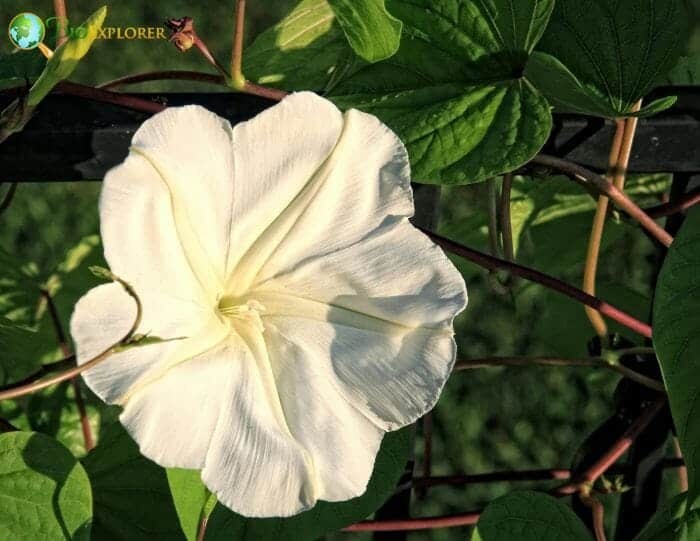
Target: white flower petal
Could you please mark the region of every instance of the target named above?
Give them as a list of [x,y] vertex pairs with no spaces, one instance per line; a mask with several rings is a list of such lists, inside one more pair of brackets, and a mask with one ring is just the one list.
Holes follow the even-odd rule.
[[264,335],[274,371],[276,384],[289,428],[294,437],[312,457],[318,498],[327,501],[343,501],[362,495],[372,474],[375,458],[385,432],[347,401],[341,393],[323,365],[301,348],[298,342],[287,337],[268,320]]
[[[343,115],[328,101],[308,92],[290,96],[271,109],[270,113],[291,111],[282,123],[285,140],[261,136],[256,141],[257,150],[241,154],[237,162],[237,176],[245,166],[251,169],[249,189],[265,194],[266,201],[273,194],[280,197],[275,208],[274,221],[267,221],[267,226],[239,261],[229,280],[230,287],[237,293],[245,292],[253,282],[261,282],[306,258],[349,245],[359,240],[380,223],[412,214],[413,208],[410,189],[408,160],[404,147],[393,133],[375,118],[358,111],[350,111]],[[236,127],[233,132],[236,149],[247,132]],[[235,219],[234,235],[238,233],[239,224],[246,219],[246,212],[257,212],[252,208],[244,208],[243,220]],[[257,118],[249,123],[249,131],[263,131]],[[316,152],[310,160],[308,147]],[[247,219],[260,219],[265,213],[261,214]],[[278,129],[272,122],[268,130]],[[286,168],[280,172],[278,162]],[[282,152],[285,159],[276,158]],[[234,246],[247,247],[234,242]]]
[[114,168],[106,175],[100,202],[101,226],[106,259],[114,272],[132,283],[138,291],[163,291],[180,294],[182,298],[197,300],[204,296],[209,304],[223,282],[230,235],[233,175],[233,156],[230,126],[227,121],[199,106],[168,108],[146,121],[134,135],[130,155],[123,164]]
[[281,412],[274,383],[270,381],[270,367],[265,350],[261,345],[259,334],[253,327],[247,329],[241,328],[242,335],[229,341],[233,386],[224,397],[226,405],[222,408],[202,473],[202,478],[207,487],[216,494],[220,502],[236,512],[249,517],[290,516],[313,506],[318,496],[313,470],[313,460],[291,435]]
[[[150,334],[164,339],[186,337],[186,339],[132,348],[113,354],[105,360],[83,373],[86,383],[100,398],[109,403],[119,403],[145,381],[153,380],[153,373],[162,374],[166,367],[206,350],[219,341],[229,332],[224,324],[214,325],[216,319],[206,313],[196,305],[166,296],[155,298],[147,294],[142,300],[143,306],[142,320],[137,332],[143,334]],[[110,283],[93,288],[77,302],[71,319],[71,333],[75,343],[78,364],[83,364],[122,338],[134,323],[136,308],[134,301],[118,283]]]
[[307,353],[308,362],[325,366],[327,377],[341,388],[345,398],[386,431],[411,423],[433,407],[453,366],[456,348],[452,334],[452,320],[466,305],[466,291],[460,275],[439,248],[409,224],[403,221],[377,231],[360,243],[309,261],[267,283],[265,288],[251,292],[251,296],[267,307],[262,320],[271,324]]
[[254,274],[260,263],[254,264],[255,260],[266,259],[269,254],[262,251],[257,240],[301,194],[314,174],[322,165],[335,146],[343,126],[342,114],[332,103],[308,92],[292,94],[249,121],[238,124],[233,128],[234,149],[236,154],[236,179],[234,185],[234,203],[232,214],[231,249],[229,253],[228,269],[239,276],[229,281],[239,290],[245,289],[242,275]]

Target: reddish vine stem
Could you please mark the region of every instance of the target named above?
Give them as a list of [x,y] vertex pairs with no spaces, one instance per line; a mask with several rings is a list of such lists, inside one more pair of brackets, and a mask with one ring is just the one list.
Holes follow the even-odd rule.
[[218,85],[226,85],[225,80],[223,76],[202,72],[182,70],[169,70],[163,71],[146,72],[128,75],[99,84],[94,88],[106,90],[121,86],[149,82],[168,80],[177,80],[208,83]]
[[467,247],[428,230],[424,228],[417,227],[423,232],[430,237],[433,241],[444,249],[488,269],[503,269],[516,276],[538,283],[567,296],[575,300],[593,308],[644,337],[651,338],[651,326],[639,320],[608,303],[556,278],[533,269],[511,262],[500,259]]
[[548,366],[576,366],[608,369],[657,392],[666,393],[665,388],[662,382],[635,371],[620,363],[612,363],[603,358],[598,357],[582,358],[567,358],[542,356],[528,357],[500,357],[497,356],[458,362],[454,365],[454,371],[458,371],[478,368],[502,366],[531,366],[535,365]]
[[230,73],[233,80],[238,83],[245,81],[242,71],[242,64],[243,44],[246,0],[236,0],[234,32],[232,47],[231,62],[231,66]]
[[[94,440],[80,386],[77,376],[70,379],[73,388],[76,404],[78,409],[85,448],[88,452],[94,448]],[[53,298],[47,290],[42,289],[41,292],[46,301],[48,309],[59,344],[59,347],[64,357],[68,357],[73,354],[67,344],[66,337]]]
[[38,371],[23,379],[8,385],[0,386],[0,391],[2,391],[13,388],[17,386],[29,384],[51,373],[67,369],[75,366],[75,358],[74,354],[57,361],[43,365]]
[[608,196],[620,208],[625,211],[650,233],[654,238],[667,247],[673,242],[673,237],[660,226],[623,192],[599,175],[577,164],[557,157],[544,154],[540,154],[531,159],[532,163],[544,165],[561,171],[571,176],[590,184],[600,192]]
[[343,529],[343,531],[351,532],[366,531],[406,531],[431,529],[473,525],[478,522],[481,512],[477,511],[460,514],[422,518],[414,518],[395,520],[371,520],[359,522]]
[[511,196],[513,177],[513,173],[506,173],[503,177],[501,190],[500,209],[500,224],[504,259],[510,261],[514,261],[514,251],[512,231],[511,214],[510,206],[511,204]]
[[661,410],[664,406],[666,402],[665,398],[660,398],[645,408],[643,412],[598,460],[594,463],[573,481],[555,489],[554,494],[560,496],[577,493],[586,487],[589,486],[609,469],[629,448],[640,433],[645,429]]
[[91,368],[102,362],[115,352],[120,347],[129,343],[137,329],[141,321],[142,313],[142,305],[138,296],[131,286],[126,282],[116,277],[114,277],[124,288],[128,295],[132,298],[136,305],[136,314],[131,327],[123,337],[117,342],[111,345],[93,358],[78,366],[75,366],[46,379],[35,380],[25,384],[15,384],[0,391],[0,401],[5,400],[12,399],[29,394],[70,379]]
[[700,203],[700,187],[694,188],[675,201],[661,204],[645,209],[644,210],[649,216],[656,219],[669,216],[686,210],[699,203]]
[[53,0],[55,16],[57,20],[57,38],[56,47],[58,47],[67,39],[66,32],[66,28],[68,20],[65,0]]
[[99,102],[109,103],[133,110],[154,114],[160,112],[166,108],[165,105],[135,96],[96,88],[67,81],[56,84],[55,91],[66,94],[84,98]]
[[590,508],[592,513],[593,525],[594,532],[596,537],[596,541],[606,541],[606,537],[604,525],[604,507],[600,501],[588,495],[581,494],[580,498],[583,504]]

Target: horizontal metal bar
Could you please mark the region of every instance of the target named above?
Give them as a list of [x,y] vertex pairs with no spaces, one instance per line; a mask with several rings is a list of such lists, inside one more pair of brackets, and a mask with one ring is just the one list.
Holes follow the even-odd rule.
[[[0,181],[33,182],[100,180],[108,169],[122,161],[127,153],[129,143],[135,131],[148,115],[116,106],[65,95],[50,95],[42,104],[23,132],[12,136],[0,146]],[[661,89],[657,94],[678,94],[680,99],[672,109],[650,118],[640,120],[630,163],[630,172],[659,172],[700,173],[700,87]],[[576,116],[554,114],[554,129],[544,148],[545,152],[569,159],[587,167],[600,171],[605,168],[614,127],[613,122]],[[267,107],[271,102],[254,96],[228,93],[175,93],[171,94],[138,94],[144,98],[161,101],[171,105],[200,104],[235,123],[249,119]],[[0,108],[9,103],[6,96],[0,98]]]

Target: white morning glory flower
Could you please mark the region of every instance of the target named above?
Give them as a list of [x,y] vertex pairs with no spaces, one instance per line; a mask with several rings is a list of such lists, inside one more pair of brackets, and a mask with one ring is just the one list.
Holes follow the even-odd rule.
[[[246,516],[289,516],[313,506],[317,500],[342,501],[364,493],[383,434],[413,422],[434,406],[456,359],[452,320],[466,305],[465,282],[440,249],[407,221],[413,212],[409,165],[404,145],[388,128],[372,116],[352,109],[343,114],[330,102],[309,92],[293,94],[249,121],[234,125],[199,106],[170,108],[146,121],[134,135],[129,157],[105,176],[100,202],[101,230],[106,260],[114,273],[132,284],[143,302],[143,319],[137,332],[186,339],[124,350],[84,373],[88,386],[106,402],[124,406],[120,419],[146,456],[163,466],[200,469],[203,481],[225,506]],[[120,338],[133,322],[135,306],[119,284],[105,284],[90,290],[77,304],[70,324],[80,364]]]

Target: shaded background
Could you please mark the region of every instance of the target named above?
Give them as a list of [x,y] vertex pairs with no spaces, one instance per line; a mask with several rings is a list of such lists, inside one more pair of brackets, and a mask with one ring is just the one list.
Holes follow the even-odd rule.
[[[618,378],[610,373],[578,368],[495,368],[458,373],[448,383],[434,415],[433,474],[476,473],[506,469],[567,468],[583,439],[613,411],[612,397]],[[585,356],[587,343],[593,334],[580,307],[569,300],[519,282],[505,292],[494,284],[494,277],[469,264],[459,262],[468,284],[469,306],[456,325],[461,360],[497,355],[546,355]],[[100,182],[73,183],[20,185],[11,207],[0,223],[0,246],[25,262],[33,262],[46,277],[82,237],[98,231],[97,200]],[[637,229],[624,226],[606,230],[610,240],[600,262],[601,293],[643,319],[647,319],[657,257],[651,244]],[[130,73],[154,70],[181,69],[213,71],[195,50],[182,54],[166,41],[99,40],[71,79],[93,85]],[[199,34],[224,65],[229,61],[234,2],[188,2],[181,0],[134,0],[109,4],[108,26],[159,26],[166,17],[193,16]],[[578,214],[526,231],[520,258],[574,283],[579,283],[592,211],[584,210]],[[443,189],[441,229],[447,234],[477,248],[488,250],[485,222],[477,218],[484,214],[487,197],[484,185]],[[500,483],[453,488],[432,488],[425,498],[412,498],[414,516],[455,513],[478,508],[517,485]],[[246,41],[278,20],[295,5],[293,1],[270,0],[262,2],[249,1]],[[19,11],[32,11],[45,18],[53,15],[51,0],[1,0],[0,27]],[[185,82],[157,82],[130,87],[130,91],[221,91],[215,86]],[[67,0],[69,15],[76,26],[103,3]],[[460,540],[469,536],[463,528],[409,534],[409,539]],[[688,43],[688,52],[700,50],[700,30],[697,23]],[[416,449],[417,473],[420,467],[423,443],[419,434]],[[333,539],[366,539],[366,534],[336,534]],[[0,38],[0,54],[11,51],[9,40]],[[612,521],[615,497],[603,498],[610,507],[607,518]],[[548,487],[547,483],[519,483],[517,487]],[[656,202],[657,196],[637,198],[640,204]],[[668,472],[669,490],[674,490],[675,476]]]

